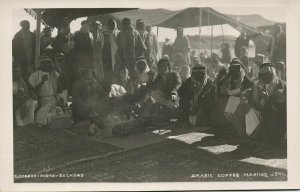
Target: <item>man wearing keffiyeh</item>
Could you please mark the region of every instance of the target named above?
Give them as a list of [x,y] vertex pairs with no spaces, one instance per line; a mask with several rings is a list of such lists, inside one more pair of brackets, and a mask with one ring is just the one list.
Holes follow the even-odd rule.
[[48,114],[51,108],[57,104],[58,94],[59,91],[58,86],[58,81],[59,73],[54,70],[53,63],[51,59],[47,56],[41,56],[40,59],[40,69],[31,74],[29,81],[30,85],[34,88],[34,90],[38,97],[39,107],[39,108],[36,115],[36,123],[41,126],[47,125],[48,121]]
[[259,126],[253,136],[254,137],[261,140],[269,143],[276,146],[282,142],[286,133],[286,96],[286,83],[278,78],[276,72],[275,65],[271,63],[265,63],[260,66],[258,78],[259,78],[254,84],[253,88],[245,91],[242,95],[242,103],[245,103],[256,110],[259,115],[261,121]]
[[122,21],[122,26],[121,30],[118,35],[117,39],[118,51],[120,58],[121,65],[123,65],[128,69],[130,77],[133,73],[134,75],[136,59],[140,56],[144,56],[139,53],[144,53],[147,49],[141,36],[137,30],[133,29],[133,27],[129,18],[124,18]]
[[251,88],[253,84],[245,74],[244,67],[241,61],[235,58],[231,61],[231,62],[229,67],[227,73],[222,75],[218,77],[215,83],[217,87],[217,101],[216,101],[212,117],[213,121],[213,127],[219,130],[219,129],[223,129],[226,127],[230,127],[231,123],[225,118],[225,108],[227,104],[228,100],[230,96],[239,97],[244,90]]
[[211,116],[216,97],[216,88],[212,80],[208,77],[207,72],[206,66],[198,64],[193,67],[191,77],[186,80],[182,85],[178,91],[180,99],[180,109],[182,121],[191,123],[195,125],[206,126],[210,125]]

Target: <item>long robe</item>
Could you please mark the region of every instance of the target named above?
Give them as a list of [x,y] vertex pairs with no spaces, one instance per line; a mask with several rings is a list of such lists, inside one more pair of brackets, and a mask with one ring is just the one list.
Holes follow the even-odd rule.
[[256,34],[250,35],[246,35],[246,36],[244,39],[241,35],[236,39],[235,44],[234,51],[235,49],[235,55],[238,59],[239,57],[240,59],[241,55],[240,51],[241,47],[245,46],[245,47],[249,48],[249,43],[252,38],[255,38],[259,36],[260,34],[258,33]]
[[116,40],[119,31],[117,30],[112,31],[108,30],[103,32],[104,40],[104,45],[102,51],[103,66],[104,74],[104,79],[107,81],[112,82],[114,75],[114,73],[116,69],[116,65],[118,58],[117,52],[118,48]]
[[247,104],[251,107],[258,111],[260,115],[261,121],[258,127],[255,131],[252,136],[254,138],[271,144],[276,145],[280,144],[283,140],[286,133],[287,127],[287,117],[286,94],[286,85],[284,81],[279,80],[277,85],[274,88],[271,94],[267,99],[263,101],[257,97],[255,93],[255,86],[251,89],[245,91],[243,95],[248,100]]
[[13,85],[13,102],[14,118],[16,126],[24,126],[32,124],[36,123],[35,122],[35,117],[34,112],[37,107],[37,101],[32,98],[29,93],[28,86],[24,81],[22,77],[21,79],[21,76],[19,80],[15,82],[14,80]]
[[179,89],[178,91],[180,99],[179,101],[180,111],[180,116],[181,120],[186,122],[189,121],[189,117],[195,116],[196,120],[195,123],[196,125],[205,126],[210,126],[212,117],[211,117],[215,101],[216,101],[216,87],[213,82],[210,78],[207,79],[205,84],[204,84],[200,90],[193,88],[191,78],[188,78],[182,85]]
[[162,77],[159,75],[155,78],[153,83],[149,86],[151,86],[151,90],[160,90],[162,93],[165,99],[170,100],[172,95],[178,95],[178,92],[177,92],[181,85],[181,79],[178,73],[174,71],[170,71],[164,76],[166,77]]
[[141,36],[140,35],[138,31],[134,30],[121,30],[119,34],[117,39],[118,51],[120,58],[120,60],[121,64],[125,66],[128,70],[130,75],[134,74],[135,70],[135,65],[136,59],[140,56],[144,56],[144,54],[147,48],[146,47]]
[[253,84],[247,77],[247,76],[244,77],[239,86],[232,90],[233,91],[229,90],[228,91],[230,82],[229,75],[227,74],[223,74],[222,76],[218,77],[217,78],[215,82],[215,83],[217,87],[217,100],[214,106],[214,108],[212,118],[212,126],[215,128],[220,128],[224,129],[226,127],[230,126],[232,123],[226,119],[224,114],[227,103],[230,96],[233,96],[240,97],[241,93],[245,90],[251,88]]
[[93,67],[93,47],[92,43],[93,39],[91,34],[88,32],[79,31],[75,33],[74,38],[75,46],[73,50],[72,51],[72,56],[74,60],[72,61],[77,65],[75,65],[77,69],[83,66]]
[[147,32],[146,40],[145,38],[147,48],[146,55],[147,63],[150,68],[155,65],[157,61],[158,45],[157,39],[156,35],[152,32],[148,33]]
[[170,59],[173,59],[174,57],[174,49],[172,44],[170,43],[164,43],[162,50],[162,56],[167,55],[168,55]]
[[96,37],[93,37],[92,45],[93,51],[93,68],[95,72],[95,78],[96,78],[101,81],[102,80],[104,79],[104,74],[103,57],[103,53],[102,53],[104,45],[104,36],[99,32],[97,32]]
[[99,117],[99,123],[102,122],[102,121],[110,107],[108,103],[108,93],[105,93],[103,89],[99,83],[94,79],[89,83],[86,82],[80,79],[74,83],[72,91],[73,98],[72,111],[73,119],[76,123],[77,122],[88,120],[90,119],[90,114],[94,111],[98,113]]
[[32,72],[33,72],[35,68],[34,64],[35,58],[35,41],[36,39],[34,33],[30,32],[31,31],[23,33],[21,29],[20,31],[16,33],[12,41],[12,54],[15,62],[19,64],[20,64],[22,71],[23,77],[27,80]]
[[186,63],[186,64],[190,64],[189,52],[191,48],[188,38],[185,36],[181,37],[176,37],[176,38],[173,45],[174,51],[174,56],[176,57],[177,54],[182,54],[184,59]]
[[269,53],[271,57],[271,61],[274,63],[279,60],[284,60],[282,61],[286,62],[286,35],[285,33],[281,33],[279,36],[279,37],[273,35],[273,36],[269,43],[267,48],[267,52]]
[[44,72],[39,70],[31,74],[29,81],[29,82],[34,89],[41,81],[43,75],[48,75],[48,80],[44,82],[39,92],[37,93],[39,102],[39,108],[36,115],[36,123],[43,125],[45,125],[49,122],[48,118],[48,114],[51,108],[55,106],[56,104],[56,98],[58,91],[58,83],[57,78],[58,80],[58,74],[54,72]]

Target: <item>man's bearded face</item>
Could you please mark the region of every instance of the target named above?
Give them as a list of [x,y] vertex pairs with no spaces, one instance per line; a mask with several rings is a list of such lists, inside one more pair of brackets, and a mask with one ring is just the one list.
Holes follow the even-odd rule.
[[204,81],[206,74],[205,70],[200,70],[198,71],[193,71],[191,76],[193,81],[200,83],[204,82]]
[[52,62],[50,61],[42,61],[41,64],[41,70],[45,72],[50,72],[52,69]]
[[158,66],[158,73],[161,75],[163,75],[167,73],[168,71],[168,64],[165,62],[163,63],[162,64]]
[[269,71],[264,73],[259,73],[259,79],[260,79],[266,84],[270,84],[272,82],[273,78],[273,73]]
[[82,76],[85,81],[91,81],[93,78],[92,70],[91,69],[87,69],[82,72],[83,73]]

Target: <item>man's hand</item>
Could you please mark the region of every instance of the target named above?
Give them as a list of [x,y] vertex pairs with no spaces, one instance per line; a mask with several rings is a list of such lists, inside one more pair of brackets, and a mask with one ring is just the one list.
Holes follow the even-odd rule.
[[42,77],[42,81],[43,83],[48,80],[48,75],[43,75]]
[[177,96],[176,95],[172,95],[171,98],[172,101],[176,101],[177,100]]

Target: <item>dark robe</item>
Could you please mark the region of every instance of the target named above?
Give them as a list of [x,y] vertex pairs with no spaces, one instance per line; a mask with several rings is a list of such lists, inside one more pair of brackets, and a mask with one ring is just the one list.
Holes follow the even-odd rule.
[[79,74],[75,66],[75,64],[73,58],[72,50],[73,48],[71,44],[73,43],[74,46],[74,36],[70,33],[69,32],[66,36],[63,32],[59,32],[52,44],[55,53],[63,53],[65,57],[66,62],[64,66],[63,67],[63,72],[62,79],[60,79],[64,82],[62,84],[62,88],[67,89],[70,95],[72,94],[72,87],[74,82],[79,79]]
[[14,62],[20,64],[23,76],[26,80],[28,79],[30,75],[35,69],[34,62],[35,64],[35,51],[36,37],[34,33],[30,32],[29,32],[31,35],[31,59],[30,63],[27,63],[27,60],[25,46],[23,40],[22,33],[21,29],[20,31],[16,33],[12,41],[12,53],[14,60]]
[[211,124],[211,117],[213,109],[214,104],[216,100],[216,87],[212,80],[208,77],[207,81],[198,97],[198,105],[196,106],[191,106],[191,102],[194,98],[195,91],[196,91],[192,86],[192,82],[191,78],[188,78],[182,85],[179,89],[178,92],[180,98],[179,102],[180,112],[180,119],[183,121],[187,122],[191,113],[191,108],[196,108],[197,112],[197,124],[201,126],[210,126]]
[[73,98],[71,99],[73,100],[72,105],[72,112],[73,118],[75,122],[87,120],[89,120],[91,112],[95,111],[96,112],[100,115],[100,119],[105,117],[110,107],[108,101],[108,95],[103,89],[99,83],[95,80],[94,80],[90,83],[89,84],[82,80],[78,80],[78,81],[74,83],[72,91]]
[[150,68],[155,65],[157,61],[158,45],[157,39],[156,35],[152,32],[149,33],[148,32],[145,40],[147,48],[146,55],[147,63]]
[[[212,126],[216,128],[224,128],[229,126],[232,124],[225,118],[224,114],[227,103],[230,96],[226,91],[225,89],[226,83],[228,80],[229,75],[222,72],[222,75],[216,79],[215,83],[217,87],[216,94],[217,92],[217,99],[215,104],[214,107],[212,118]],[[240,97],[240,95],[243,91],[252,87],[253,86],[253,82],[246,76],[245,76],[241,84],[240,91],[237,95],[233,95],[239,97]]]
[[140,56],[144,56],[144,54],[147,48],[146,47],[143,40],[138,31],[134,30],[121,30],[118,35],[117,39],[118,51],[120,58],[120,60],[121,64],[125,66],[128,70],[130,75],[134,74],[135,70],[135,65],[136,59]]
[[248,48],[249,46],[249,41],[253,38],[255,38],[259,36],[260,35],[258,32],[257,34],[249,35],[246,36],[246,38],[244,38],[241,36],[238,37],[235,42],[235,56],[238,58],[242,57],[241,56],[240,51],[241,47],[243,47],[244,46]]
[[64,53],[66,55],[68,52],[67,47],[70,42],[73,42],[74,38],[74,36],[70,33],[69,32],[66,36],[64,33],[61,32],[60,31],[54,40],[52,44],[53,47],[55,52],[58,53]]
[[174,56],[176,57],[177,54],[182,54],[183,57],[186,64],[190,64],[189,52],[191,48],[189,40],[187,36],[184,36],[180,37],[176,37],[176,38],[173,45],[174,51]]
[[162,51],[162,56],[167,55],[168,55],[171,60],[174,56],[174,49],[172,44],[171,43],[167,43],[166,45],[166,42],[163,46]]
[[181,80],[180,76],[177,72],[173,71],[166,73],[164,78],[159,75],[156,78],[153,83],[151,87],[152,90],[161,90],[165,99],[171,99],[172,95],[178,95],[177,91],[181,85]]
[[[286,62],[286,35],[285,33],[281,33],[278,39],[276,38],[271,38],[271,39],[268,45],[267,52],[271,54],[271,61],[275,63],[275,62],[279,60],[284,60],[282,61]],[[275,43],[273,51],[272,49],[272,43]]]
[[105,31],[103,32],[104,40],[104,45],[102,51],[103,66],[104,74],[104,79],[107,81],[111,82],[113,81],[114,73],[115,72],[117,67],[116,66],[118,58],[117,49],[118,49],[116,40],[118,31],[116,28],[114,31]]
[[[280,144],[284,139],[286,133],[287,127],[287,114],[286,91],[286,83],[280,80],[278,84],[275,88],[272,95],[267,99],[265,105],[263,106],[255,101],[252,96],[253,89],[246,90],[244,94],[247,99],[250,106],[257,110],[261,113],[261,122],[258,128],[254,132],[252,137],[276,146]],[[279,92],[280,89],[283,92]]]
[[230,50],[226,48],[224,48],[220,51],[222,52],[222,56],[220,61],[222,62],[220,63],[226,64],[224,63],[229,64],[232,58],[231,55]]
[[93,67],[93,53],[92,40],[89,32],[85,32],[79,31],[77,33],[76,31],[74,38],[75,46],[72,52],[73,57],[74,61],[73,62],[77,63],[79,66],[86,65],[90,67]]

